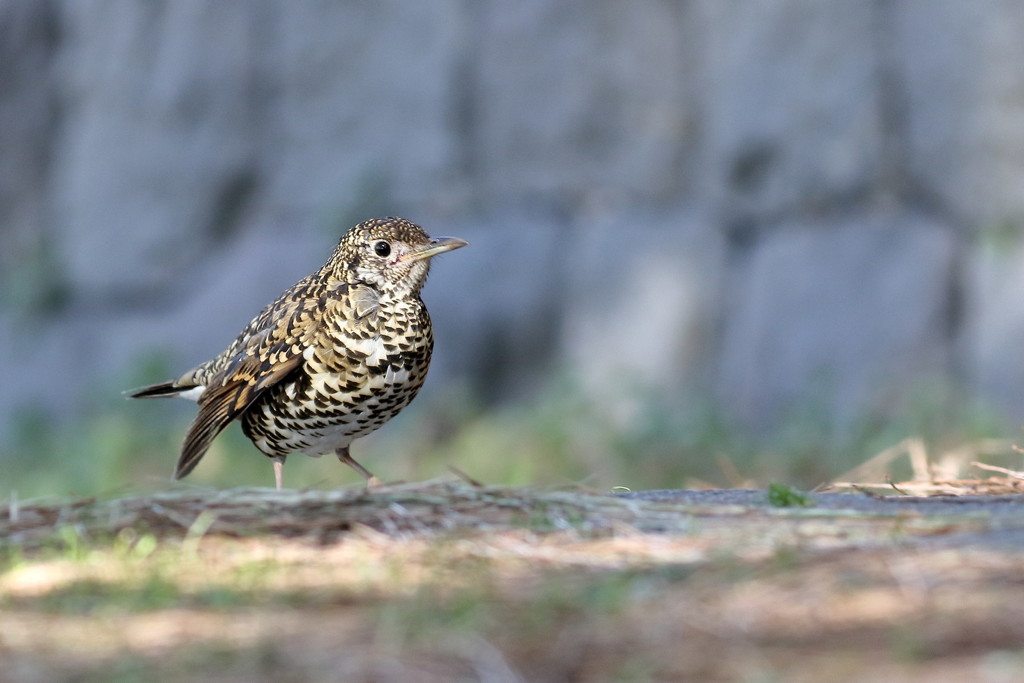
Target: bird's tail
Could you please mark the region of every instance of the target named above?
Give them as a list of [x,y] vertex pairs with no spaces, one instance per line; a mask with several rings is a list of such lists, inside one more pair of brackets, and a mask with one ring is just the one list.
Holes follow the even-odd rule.
[[124,392],[129,398],[153,398],[178,396],[180,394],[194,389],[194,386],[184,386],[176,384],[172,380],[163,382],[134,389]]

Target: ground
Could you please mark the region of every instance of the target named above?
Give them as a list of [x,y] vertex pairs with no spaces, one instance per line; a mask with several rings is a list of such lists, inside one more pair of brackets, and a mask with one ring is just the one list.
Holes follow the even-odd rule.
[[0,681],[164,680],[585,681],[625,680],[856,681],[891,680],[1024,681],[1024,498],[1005,485],[1000,495],[878,497],[868,492],[799,494],[791,491],[669,491],[608,494],[573,490],[489,487],[458,480],[335,491],[210,490],[185,488],[154,495],[104,500],[9,503],[0,518],[4,552],[0,588]]

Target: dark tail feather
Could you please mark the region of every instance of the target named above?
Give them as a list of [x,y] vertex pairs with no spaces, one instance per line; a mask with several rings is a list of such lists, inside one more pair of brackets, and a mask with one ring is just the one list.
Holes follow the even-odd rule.
[[[244,413],[265,391],[298,369],[303,359],[302,354],[296,354],[272,367],[269,371],[262,370],[256,381],[252,382],[247,378],[251,373],[251,369],[240,373],[240,378],[222,385],[207,386],[199,400],[200,410],[187,434],[175,472],[175,478],[180,479],[188,475],[207,451],[214,438],[234,420]],[[259,365],[254,357],[247,361]]]
[[175,396],[194,387],[187,386],[175,385],[173,381],[164,382],[134,389],[124,392],[129,398],[149,398]]
[[215,437],[248,407],[251,402],[244,394],[246,383],[221,386],[200,403],[200,410],[191,426],[183,444],[182,452],[176,467],[174,478],[180,479],[188,475],[196,466],[205,454]]

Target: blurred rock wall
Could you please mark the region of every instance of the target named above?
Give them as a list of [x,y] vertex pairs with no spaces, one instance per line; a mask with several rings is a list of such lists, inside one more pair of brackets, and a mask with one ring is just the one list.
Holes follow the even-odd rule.
[[143,358],[159,350],[181,371],[219,351],[262,305],[325,259],[342,229],[370,215],[403,215],[439,234],[466,236],[474,246],[438,261],[425,294],[439,332],[433,387],[462,378],[493,398],[526,398],[554,372],[569,371],[600,396],[644,386],[713,396],[746,424],[770,427],[808,399],[841,416],[888,409],[919,381],[950,380],[1024,418],[1022,207],[1024,199],[1024,12],[1014,0],[521,0],[348,1],[280,0],[0,0],[0,433],[28,405],[71,414],[120,387]]

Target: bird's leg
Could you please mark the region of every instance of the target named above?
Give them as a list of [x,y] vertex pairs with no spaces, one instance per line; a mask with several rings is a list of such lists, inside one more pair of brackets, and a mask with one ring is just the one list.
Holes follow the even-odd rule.
[[276,488],[278,490],[282,489],[283,470],[284,458],[282,457],[273,457],[273,464]]
[[358,472],[365,478],[367,487],[379,486],[382,482],[364,467],[352,458],[349,452],[348,446],[337,449],[336,453],[339,460],[343,463],[347,464]]

